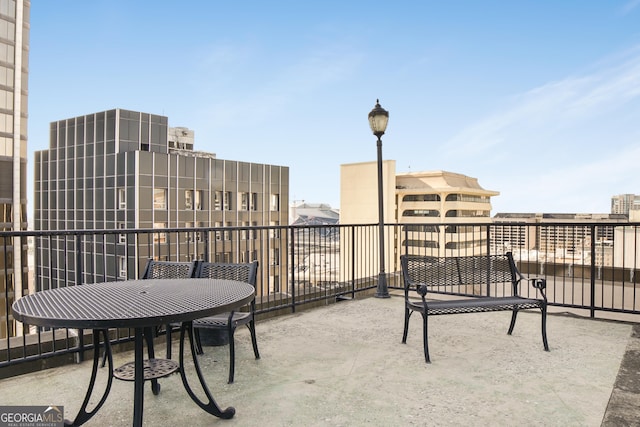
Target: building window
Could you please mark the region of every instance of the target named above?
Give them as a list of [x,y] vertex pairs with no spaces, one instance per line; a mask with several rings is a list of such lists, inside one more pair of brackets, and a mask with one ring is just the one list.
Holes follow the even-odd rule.
[[214,210],[216,210],[218,211],[222,209],[222,200],[223,196],[222,195],[222,191],[215,191],[214,196]]
[[126,189],[122,188],[118,188],[118,209],[122,210],[127,208],[126,207]]
[[273,248],[271,252],[271,265],[277,266],[278,264],[279,266],[280,256],[279,248]]
[[193,231],[191,231],[193,228],[194,224],[191,222],[186,222],[185,224],[185,228],[191,230],[186,232],[186,238],[187,242],[192,242],[193,240]]
[[250,209],[253,211],[257,211],[258,209],[258,194],[256,193],[250,193],[251,198],[250,199]]
[[[124,233],[120,233],[119,236],[119,243],[126,243],[127,239],[127,235]],[[126,224],[121,222],[121,223],[118,224],[118,228],[121,230],[127,229],[126,228]]]
[[165,210],[167,209],[167,189],[154,189],[153,197],[154,209]]
[[126,258],[123,256],[119,256],[118,259],[118,269],[119,273],[118,274],[120,278],[126,278],[127,276],[127,265]]
[[[153,239],[154,243],[166,243],[167,237],[166,232],[156,232],[158,233],[154,233],[154,235]],[[163,229],[167,228],[167,224],[165,223],[154,223],[153,226],[154,229]]]
[[202,190],[195,190],[194,193],[194,210],[202,210]]
[[446,212],[446,217],[490,217],[490,211],[478,210],[450,210]]
[[232,193],[230,192],[224,192],[223,199],[223,210],[231,210],[232,197]]
[[238,207],[238,210],[245,211],[249,210],[249,193],[243,192],[239,194],[239,201],[240,203]]
[[257,222],[253,221],[255,222],[252,222],[252,228],[251,232],[252,238],[253,240],[257,240],[258,235]]
[[197,225],[198,231],[196,231],[196,240],[199,241],[203,241],[203,235],[204,231],[202,230],[203,224],[202,222],[198,222]]
[[226,225],[226,227],[224,231],[224,240],[229,241],[231,241],[231,230],[232,224],[231,222],[227,222]]
[[193,208],[193,190],[186,190],[185,193],[185,206],[187,210],[189,210]]
[[214,226],[216,227],[215,235],[215,239],[218,241],[222,240],[222,232],[221,227],[222,229],[222,223],[220,222],[215,222]]
[[463,194],[448,194],[445,201],[449,201],[453,202],[458,201],[466,202],[485,203],[489,203],[490,199],[486,196],[469,195]]
[[270,211],[279,211],[280,205],[280,199],[279,194],[271,194],[270,197]]
[[441,200],[440,195],[434,194],[419,194],[415,195],[404,195],[402,201],[405,202],[437,202]]
[[185,190],[185,206],[187,210],[201,210],[202,190]]
[[408,217],[438,217],[440,216],[440,212],[436,210],[420,209],[409,209],[411,210],[406,210],[403,212],[403,216]]
[[280,224],[279,223],[278,221],[271,221],[270,224],[271,227],[275,227],[269,229],[269,237],[272,238],[279,238],[280,236],[279,228],[276,227]]

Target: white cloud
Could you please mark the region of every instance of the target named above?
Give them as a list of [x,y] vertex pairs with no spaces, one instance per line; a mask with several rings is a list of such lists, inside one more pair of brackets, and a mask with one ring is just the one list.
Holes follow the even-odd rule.
[[513,98],[510,106],[483,119],[462,130],[447,143],[449,153],[457,156],[462,154],[475,155],[484,151],[530,139],[533,132],[546,134],[558,129],[579,129],[580,125],[615,109],[640,96],[640,49],[636,48],[629,51],[614,63],[609,60],[598,69],[589,74],[571,77],[536,88]]
[[491,114],[462,130],[447,143],[445,150],[450,162],[458,167],[459,171],[471,170],[487,188],[502,192],[494,201],[494,211],[599,212],[607,212],[610,197],[624,192],[638,192],[637,164],[640,157],[640,131],[635,118],[640,114],[640,48],[634,48],[620,55],[608,58],[592,68],[591,72],[550,83],[513,97],[502,110]]
[[[355,73],[363,59],[362,55],[340,48],[329,47],[311,52],[293,62],[285,64],[278,68],[276,60],[271,63],[271,69],[259,74],[264,80],[248,82],[244,79],[233,82],[234,87],[228,88],[229,93],[234,93],[234,97],[223,97],[218,100],[207,100],[206,115],[214,119],[218,126],[230,127],[254,125],[268,122],[281,113],[292,109],[298,100],[308,103],[309,96],[336,82],[345,81]],[[255,63],[255,59],[244,65],[257,68],[264,65]]]
[[636,8],[640,5],[640,0],[631,0],[622,6],[620,10],[622,15],[625,15],[630,13]]

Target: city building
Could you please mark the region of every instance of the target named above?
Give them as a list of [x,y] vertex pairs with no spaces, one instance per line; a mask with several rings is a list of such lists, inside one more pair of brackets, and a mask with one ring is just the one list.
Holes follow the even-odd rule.
[[318,289],[336,286],[339,278],[338,271],[340,252],[339,242],[340,232],[338,225],[340,221],[340,214],[338,210],[331,208],[330,204],[318,203],[306,203],[302,201],[292,203],[290,210],[290,224],[294,226],[301,226],[292,228],[294,250],[298,255],[291,271],[291,283],[296,283],[298,287],[298,294]]
[[[492,218],[495,226],[491,228],[491,244],[493,249],[497,254],[512,250],[516,259],[533,259],[574,264],[589,264],[591,259],[591,246],[592,240],[596,247],[596,265],[605,266],[614,266],[614,244],[617,239],[614,224],[627,223],[629,218],[624,214],[586,214],[564,213],[498,213]],[[598,222],[598,226],[592,229],[593,222]],[[546,224],[550,227],[539,226]]]
[[486,253],[487,239],[486,230],[474,224],[487,223],[491,215],[491,197],[498,196],[500,192],[483,189],[476,178],[457,173],[442,171],[431,172],[415,172],[396,174],[397,213],[397,222],[404,224],[403,243],[409,253],[439,256],[477,255]]
[[[405,253],[435,256],[454,256],[486,253],[487,247],[486,229],[473,225],[489,222],[491,213],[491,197],[497,196],[500,192],[483,189],[477,179],[457,173],[441,171],[395,173],[395,161],[387,160],[382,163],[384,224],[403,224],[398,235],[389,234],[385,239],[385,253],[395,255],[386,257],[385,271],[399,271],[399,256]],[[341,164],[341,188],[340,221],[344,224],[378,224],[377,162]],[[368,238],[376,240],[378,235],[374,233]],[[346,275],[351,273],[349,267],[345,266]],[[377,257],[366,257],[377,263]]]
[[339,210],[332,208],[329,204],[319,203],[306,203],[303,201],[300,203],[295,203],[290,206],[290,225],[334,225],[339,223],[340,218],[340,214]]
[[[50,287],[65,286],[76,281],[91,282],[97,277],[106,280],[140,277],[146,258],[167,259],[166,254],[178,254],[179,258],[171,261],[186,261],[194,258],[220,262],[246,262],[257,259],[263,272],[268,269],[269,284],[276,287],[286,272],[286,264],[279,259],[287,254],[272,238],[273,248],[260,246],[255,231],[249,232],[248,227],[288,224],[289,167],[219,159],[214,154],[194,151],[194,132],[186,128],[170,128],[167,117],[121,109],[113,110],[52,122],[50,126],[50,148],[35,153],[35,170],[34,225],[36,230],[123,230],[122,235],[114,233],[111,241],[84,242],[77,250],[81,257],[82,272],[75,272],[75,261],[64,264],[64,252],[75,250],[73,241],[63,236],[36,238],[36,285]],[[141,242],[145,235],[128,235],[124,230],[148,230],[158,230],[147,235],[148,242]],[[175,235],[165,229],[185,229],[184,233]],[[196,229],[214,228],[206,231]]]
[[628,215],[631,210],[640,210],[640,195],[630,194],[622,194],[611,197],[611,214],[623,214]]
[[[27,141],[29,32],[30,0],[0,0],[0,226],[3,231],[27,229]],[[22,237],[0,238],[0,339],[15,335],[21,324],[13,322],[11,315],[7,311],[15,299],[29,292],[27,257],[27,239]]]

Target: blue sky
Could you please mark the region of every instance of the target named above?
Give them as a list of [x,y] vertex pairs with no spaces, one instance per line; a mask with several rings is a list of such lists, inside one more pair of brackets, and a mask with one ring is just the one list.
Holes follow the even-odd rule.
[[[367,115],[377,100],[390,112],[389,125],[383,139],[383,158],[397,160],[397,172],[443,170],[474,176],[484,188],[502,193],[493,199],[493,212],[572,212],[609,213],[611,195],[640,192],[640,0],[406,1],[257,1],[79,0],[31,1],[29,108],[29,163],[33,168],[33,151],[49,148],[49,122],[114,108],[130,109],[169,116],[169,126],[187,126],[196,132],[196,150],[214,152],[219,158],[290,166],[290,199],[339,205],[340,164],[376,160],[376,140],[368,128]],[[29,205],[32,210],[33,185],[29,186]]]

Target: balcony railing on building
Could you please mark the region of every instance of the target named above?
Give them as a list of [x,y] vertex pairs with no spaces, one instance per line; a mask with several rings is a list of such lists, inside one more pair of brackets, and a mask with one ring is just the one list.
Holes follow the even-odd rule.
[[[60,363],[76,360],[92,347],[89,336],[79,330],[44,330],[15,322],[11,315],[11,302],[23,295],[51,288],[140,278],[148,259],[179,261],[201,260],[217,262],[242,262],[258,260],[260,265],[257,283],[258,318],[292,312],[305,307],[331,303],[376,290],[379,269],[377,224],[359,225],[276,226],[125,230],[106,230],[51,232],[0,232],[4,258],[0,266],[3,281],[0,296],[0,378],[52,364],[44,361],[54,358]],[[504,223],[470,224],[457,222],[445,224],[390,224],[385,227],[387,281],[391,290],[402,288],[399,259],[403,253],[444,256],[474,256],[512,252],[521,272],[529,276],[541,276],[547,278],[547,294],[550,305],[582,310],[592,318],[610,313],[632,316],[640,315],[640,224],[585,223],[537,224]],[[113,344],[131,341],[130,330],[113,330],[112,335]],[[473,291],[492,296],[502,290],[477,288]],[[17,281],[15,259],[22,259],[22,274]]]

